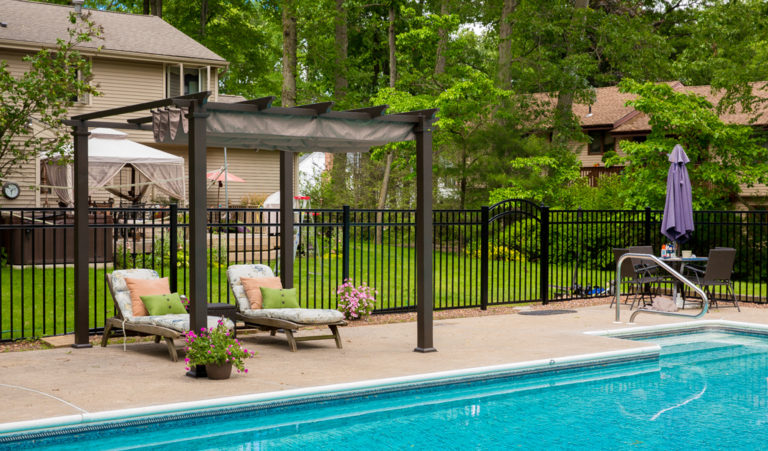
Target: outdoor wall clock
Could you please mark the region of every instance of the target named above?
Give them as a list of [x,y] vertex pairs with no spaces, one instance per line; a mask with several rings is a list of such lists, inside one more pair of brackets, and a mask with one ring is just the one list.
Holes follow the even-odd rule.
[[20,189],[18,184],[13,182],[8,182],[3,185],[2,190],[2,194],[8,199],[12,200],[18,197],[20,193]]

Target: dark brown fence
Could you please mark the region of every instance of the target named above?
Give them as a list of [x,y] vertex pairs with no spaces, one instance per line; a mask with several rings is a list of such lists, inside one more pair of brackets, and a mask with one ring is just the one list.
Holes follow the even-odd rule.
[[[518,199],[475,210],[438,210],[434,212],[433,274],[435,309],[448,309],[569,299],[610,295],[615,266],[611,248],[652,243],[657,254],[664,239],[659,231],[662,212],[650,210],[550,210]],[[345,279],[377,289],[377,313],[415,310],[415,212],[411,210],[359,210],[346,207],[341,209],[313,209],[296,211],[294,280],[302,306],[336,308],[336,289]],[[28,208],[0,208],[0,341],[70,333],[73,329],[73,234],[71,209]],[[93,253],[90,270],[90,299],[91,329],[96,332],[113,313],[113,303],[105,283],[104,273],[121,268],[151,268],[169,279],[173,289],[185,293],[189,282],[187,210],[173,206],[150,208],[92,208],[90,216]],[[207,302],[234,302],[226,280],[226,269],[233,264],[263,263],[279,272],[279,210],[233,208],[208,210]],[[717,245],[737,248],[738,252],[734,277],[737,294],[743,299],[762,303],[768,301],[768,211],[701,211],[695,213],[696,232],[692,241],[684,247],[702,256]]]

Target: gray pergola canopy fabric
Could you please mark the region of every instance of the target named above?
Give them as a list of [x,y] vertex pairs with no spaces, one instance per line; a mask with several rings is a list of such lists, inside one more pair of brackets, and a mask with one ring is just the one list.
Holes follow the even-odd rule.
[[[372,147],[394,142],[415,140],[412,123],[379,121],[375,119],[365,120],[351,120],[319,116],[309,119],[305,116],[297,116],[259,112],[221,111],[210,111],[206,122],[207,130],[207,145],[215,147],[223,147],[304,152],[318,151],[327,152],[366,152]],[[164,109],[151,112],[155,141],[159,143],[180,144],[188,144],[188,131],[187,118],[177,109]]]

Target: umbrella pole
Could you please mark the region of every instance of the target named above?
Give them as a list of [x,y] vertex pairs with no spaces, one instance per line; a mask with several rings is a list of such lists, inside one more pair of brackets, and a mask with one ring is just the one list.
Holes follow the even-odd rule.
[[224,150],[224,171],[225,177],[224,181],[225,199],[225,204],[226,208],[229,208],[228,195],[228,175],[227,152],[227,147],[224,147],[223,152]]

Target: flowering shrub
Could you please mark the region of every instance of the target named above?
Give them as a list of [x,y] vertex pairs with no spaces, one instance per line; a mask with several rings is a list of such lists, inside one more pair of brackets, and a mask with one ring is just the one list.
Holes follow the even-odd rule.
[[248,351],[239,341],[232,336],[232,332],[224,325],[224,320],[220,319],[215,329],[202,328],[199,335],[192,331],[187,332],[185,337],[186,363],[188,372],[190,366],[197,365],[232,363],[238,372],[249,372],[244,366],[244,359],[255,356],[255,352]]
[[351,279],[346,279],[344,283],[337,288],[337,294],[339,295],[338,308],[348,320],[357,319],[364,319],[370,315],[373,310],[376,301],[375,296],[378,292],[364,283],[359,286],[355,286]]

